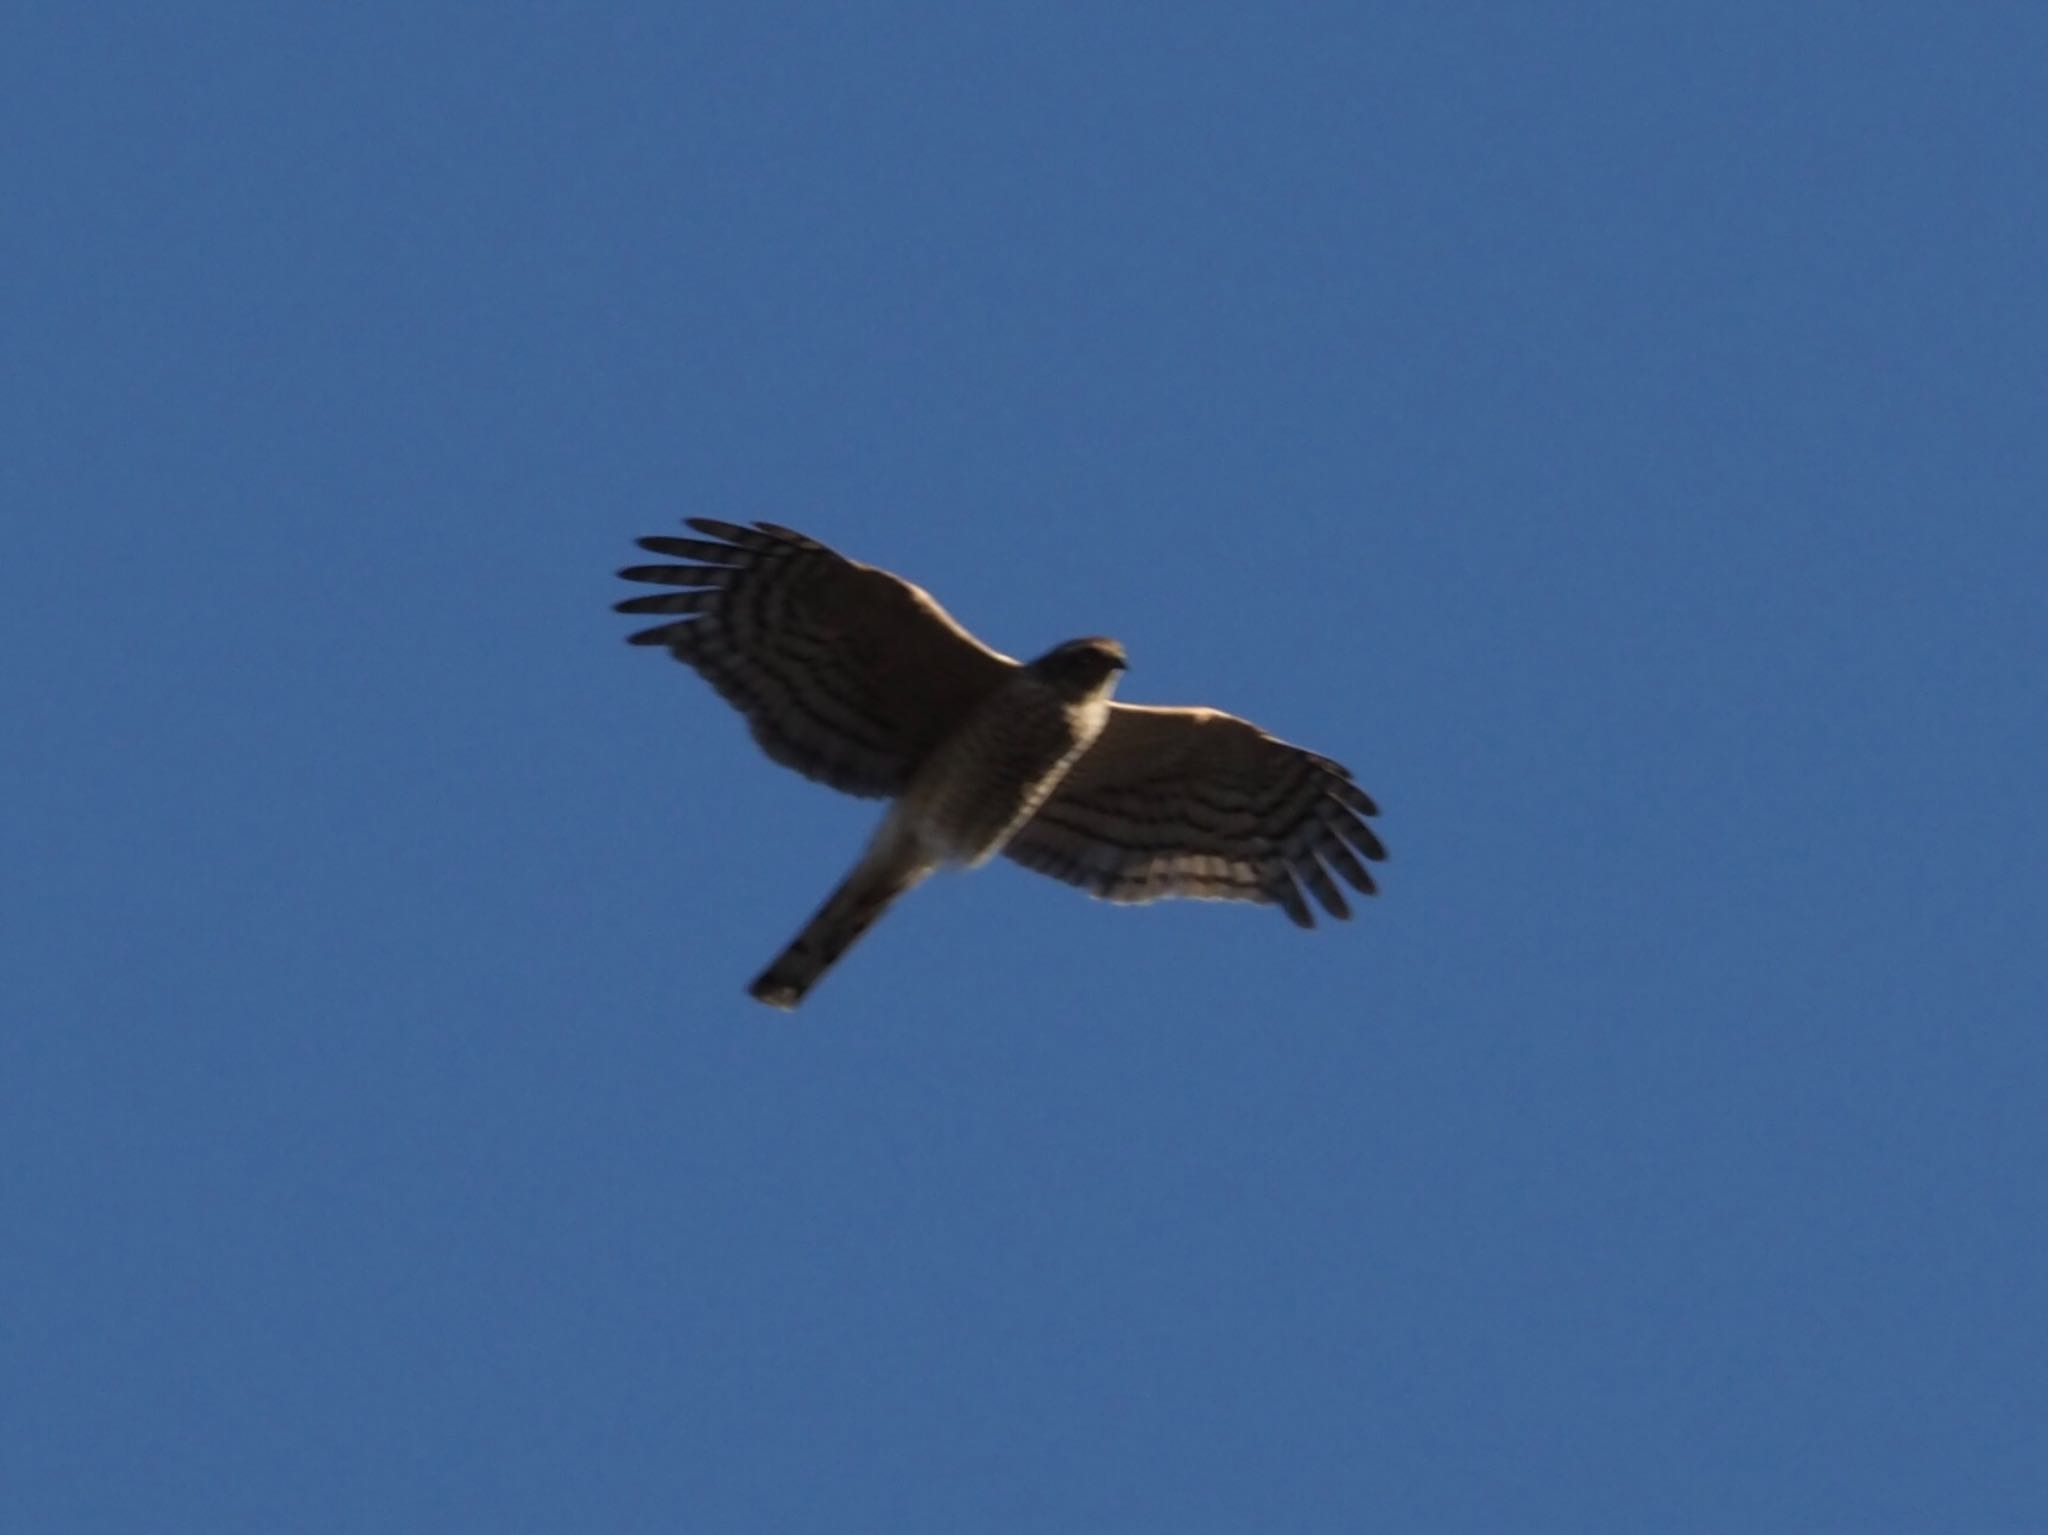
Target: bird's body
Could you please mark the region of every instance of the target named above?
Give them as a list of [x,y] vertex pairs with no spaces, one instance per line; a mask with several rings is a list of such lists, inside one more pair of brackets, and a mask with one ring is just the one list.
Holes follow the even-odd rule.
[[1136,708],[1109,701],[1125,659],[1121,645],[1101,637],[1072,640],[1023,665],[982,646],[918,588],[786,529],[690,519],[690,526],[723,542],[650,536],[641,547],[701,563],[628,567],[626,579],[691,589],[619,602],[621,612],[697,615],[631,635],[635,643],[663,646],[705,675],[745,716],[770,757],[849,792],[896,799],[857,865],[749,991],[771,1005],[791,1008],[891,903],[945,864],[977,866],[1000,853],[1115,902],[1184,895],[1277,903],[1301,926],[1313,925],[1302,887],[1339,918],[1349,911],[1328,870],[1369,894],[1376,888],[1360,860],[1385,857],[1365,819],[1376,809],[1343,768],[1215,710]]
[[[978,866],[1002,850],[1100,733],[1107,720],[1114,669],[1078,689],[1050,679],[1035,665],[1021,668],[969,714],[919,765],[854,869],[799,934],[749,988],[757,1000],[792,1008],[815,982],[892,903],[944,864]],[[1119,648],[1113,665],[1123,667]]]
[[896,811],[914,824],[942,861],[978,867],[1000,852],[1015,832],[1026,823],[1107,724],[1114,672],[1105,673],[1099,686],[1075,696],[1049,683],[1031,667],[1025,667],[976,707],[918,768]]

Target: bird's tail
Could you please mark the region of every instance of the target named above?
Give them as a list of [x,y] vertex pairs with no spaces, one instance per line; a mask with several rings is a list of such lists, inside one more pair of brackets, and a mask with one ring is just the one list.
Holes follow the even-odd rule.
[[870,852],[837,887],[800,932],[749,986],[749,994],[763,1003],[786,1010],[795,1008],[805,995],[898,898],[921,882],[931,870],[928,865],[912,864]]

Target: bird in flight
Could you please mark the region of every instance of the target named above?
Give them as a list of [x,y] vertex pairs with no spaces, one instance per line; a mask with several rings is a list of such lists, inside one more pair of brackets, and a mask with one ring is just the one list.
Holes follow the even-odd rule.
[[802,930],[748,987],[755,999],[792,1009],[893,902],[945,865],[980,866],[999,853],[1111,902],[1136,903],[1177,896],[1274,904],[1304,929],[1315,924],[1308,895],[1339,919],[1350,911],[1333,873],[1368,896],[1377,890],[1365,863],[1387,856],[1368,820],[1378,809],[1343,766],[1216,709],[1139,706],[1110,701],[1127,659],[1120,643],[1100,636],[1069,640],[1024,664],[984,646],[918,586],[781,526],[686,519],[703,538],[641,537],[640,548],[677,562],[628,566],[621,578],[673,590],[619,600],[617,611],[668,620],[628,636],[695,668],[742,716],[770,759],[849,794],[895,801],[859,860]]

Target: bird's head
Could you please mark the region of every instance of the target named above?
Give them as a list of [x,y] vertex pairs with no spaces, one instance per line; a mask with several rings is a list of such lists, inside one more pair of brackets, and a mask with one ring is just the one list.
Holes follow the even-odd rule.
[[1113,639],[1098,636],[1069,640],[1030,663],[1030,669],[1063,694],[1075,700],[1106,696],[1113,688],[1117,674],[1126,669],[1128,664],[1123,647]]

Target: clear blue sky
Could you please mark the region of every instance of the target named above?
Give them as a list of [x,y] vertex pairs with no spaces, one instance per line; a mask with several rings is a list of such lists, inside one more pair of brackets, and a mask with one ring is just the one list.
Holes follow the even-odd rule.
[[[0,755],[0,1526],[12,1531],[1399,1532],[2030,1532],[2048,1529],[2048,816],[2048,12],[2037,4],[673,5],[408,4],[26,6],[0,49],[4,175]],[[1354,922],[1303,934],[1261,909],[1103,906],[1007,864],[919,890],[789,1019],[741,993],[852,858],[876,812],[768,765],[701,681],[623,642],[612,569],[685,515],[781,521],[913,577],[1004,651],[1105,631],[1130,647],[1127,699],[1218,704],[1348,762],[1385,807],[1386,893]]]

